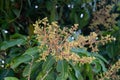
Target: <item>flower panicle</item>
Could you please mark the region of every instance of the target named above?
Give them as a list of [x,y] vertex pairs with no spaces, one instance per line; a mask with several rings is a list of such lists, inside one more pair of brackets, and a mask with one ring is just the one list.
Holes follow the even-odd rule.
[[[45,18],[41,20],[36,21],[33,25],[35,28],[34,32],[37,36],[37,39],[40,44],[41,44],[39,48],[44,48],[45,45],[46,47],[47,48],[45,52],[42,52],[44,53],[40,55],[41,59],[45,60],[47,56],[51,54],[52,55],[54,56],[56,60],[62,60],[64,59],[68,61],[71,60],[75,62],[86,63],[90,63],[96,58],[94,57],[89,57],[85,56],[81,57],[77,54],[70,51],[72,47],[73,48],[82,48],[84,49],[91,48],[91,51],[94,52],[100,51],[98,49],[98,44],[100,43],[104,44],[108,42],[109,41],[113,40],[114,38],[108,35],[109,36],[103,37],[102,35],[101,40],[97,39],[95,39],[99,36],[94,32],[90,33],[90,35],[88,36],[79,35],[78,38],[72,41],[68,41],[68,37],[72,36],[73,32],[77,30],[78,26],[78,24],[74,24],[74,26],[73,26],[69,29],[65,27],[62,30],[56,21],[51,23],[50,25],[48,22],[47,16],[46,18]],[[88,45],[88,47],[85,46]]]

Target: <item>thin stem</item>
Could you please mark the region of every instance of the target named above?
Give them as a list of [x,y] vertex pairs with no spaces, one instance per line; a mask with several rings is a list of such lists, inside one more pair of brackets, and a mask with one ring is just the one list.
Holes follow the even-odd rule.
[[32,59],[30,63],[28,64],[30,64],[30,68],[28,76],[28,79],[26,80],[30,80],[30,76],[32,68],[33,60],[34,62],[34,58],[31,54]]
[[48,74],[52,69],[53,68],[50,68],[43,77],[42,79],[39,80],[44,80]]

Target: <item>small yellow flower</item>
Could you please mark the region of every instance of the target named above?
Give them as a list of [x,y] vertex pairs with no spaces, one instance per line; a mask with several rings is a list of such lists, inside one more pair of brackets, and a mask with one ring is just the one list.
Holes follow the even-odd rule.
[[78,29],[78,24],[73,24],[75,25],[70,28],[72,29],[69,29],[65,27],[62,30],[60,27],[57,23],[58,22],[53,22],[50,24],[49,25],[47,17],[41,20],[36,21],[33,25],[35,28],[34,32],[37,36],[37,38],[36,38],[41,45],[39,47],[40,49],[44,49],[42,48],[46,47],[46,50],[41,54],[40,55],[40,60],[46,60],[46,59],[48,55],[52,55],[57,60],[64,60],[69,61],[71,60],[76,63],[80,63],[82,64],[89,63],[89,64],[96,58],[94,57],[89,57],[85,56],[81,57],[77,54],[73,52],[70,51],[72,47],[73,48],[82,48],[87,50],[87,48],[91,48],[91,52],[95,52],[99,51],[98,48],[98,44],[100,43],[104,44],[108,42],[108,41],[115,40],[115,38],[111,37],[109,36],[111,35],[107,35],[106,37],[101,36],[101,40],[97,40],[96,38],[98,35],[94,32],[90,33],[90,35],[88,36],[79,35],[78,38],[73,41],[69,42],[68,39],[68,37],[72,36],[73,32]]

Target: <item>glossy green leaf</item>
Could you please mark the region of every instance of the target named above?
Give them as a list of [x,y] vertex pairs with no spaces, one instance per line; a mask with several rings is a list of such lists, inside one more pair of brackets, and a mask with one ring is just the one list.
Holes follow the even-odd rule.
[[38,73],[36,80],[39,80],[43,78],[44,77],[46,73],[41,71],[40,73],[39,71],[39,75]]
[[80,71],[78,71],[80,70],[76,68],[74,69],[75,71],[75,76],[78,78],[76,79],[84,80],[82,76]]
[[20,14],[19,15],[20,11],[16,9],[13,9],[14,14],[15,14],[18,18]]
[[20,65],[20,64],[31,60],[33,58],[31,56],[27,55],[23,55],[18,57],[17,57],[13,60],[11,64],[11,68],[13,68],[13,69]]
[[56,72],[55,74],[54,70],[52,70],[49,72],[49,76],[48,74],[44,80],[56,80],[56,76],[55,78]]
[[104,72],[107,71],[107,67],[106,69],[105,64],[102,60],[99,60],[100,65],[101,63],[102,69]]
[[14,39],[18,39],[18,38],[22,39],[27,40],[26,36],[23,35],[18,33],[16,33],[10,36],[10,38]]
[[51,56],[49,56],[47,60],[43,63],[42,69],[41,73],[40,71],[36,79],[37,80],[39,80],[44,78],[48,75],[49,75],[50,70],[51,72],[52,67],[55,62],[54,58]]
[[108,64],[108,62],[104,57],[97,53],[93,53],[92,55],[102,60]]
[[43,72],[47,71],[52,67],[55,62],[54,58],[51,56],[49,56],[47,60],[47,61],[44,62],[42,67],[43,71]]
[[79,54],[79,55],[82,54],[83,55],[84,54],[88,56],[90,56],[92,54],[83,48],[72,48],[71,51]]
[[93,65],[92,69],[95,73],[99,73],[97,72],[101,71],[101,66],[99,62],[97,61],[93,61],[91,64]]
[[57,62],[57,64],[56,69],[59,74],[57,75],[57,79],[55,80],[66,80],[68,77],[68,64],[63,60],[61,60]]
[[30,48],[27,50],[26,51],[24,54],[18,57],[17,57],[13,60],[11,65],[13,65],[10,67],[15,68],[20,64],[28,61],[31,60],[31,59],[36,57],[37,56],[38,58],[38,54],[37,53],[39,52],[37,47],[32,47],[34,48]]
[[81,73],[80,68],[76,63],[76,65],[72,63],[69,64],[72,66],[72,67],[75,73],[75,77],[79,80],[84,80]]
[[5,79],[3,80],[20,80],[18,78],[14,77],[5,77]]
[[[117,49],[117,47],[116,47],[118,45],[114,46],[114,44],[110,45],[107,46],[106,49],[108,51],[108,55],[110,58],[113,58],[114,57],[115,49]],[[115,47],[116,47],[116,48]],[[115,48],[115,49],[114,48]]]
[[94,80],[94,76],[93,78],[94,74],[92,71],[92,66],[91,68],[90,64],[86,64],[86,74],[89,78],[89,80]]
[[4,50],[14,46],[17,45],[21,45],[26,41],[23,39],[14,39],[16,40],[5,41],[0,44],[0,50]]
[[31,6],[31,1],[29,0],[27,0],[29,5],[30,8]]
[[75,76],[74,71],[70,71],[70,69],[68,73],[69,77],[69,80],[77,80],[77,78]]
[[27,49],[23,55],[32,55],[32,56],[39,52],[38,47],[33,47],[28,49]]
[[[35,74],[37,69],[38,69],[41,64],[38,62],[33,62],[31,68],[31,75],[32,73]],[[29,75],[30,69],[30,65],[31,64],[27,65],[23,71],[22,75],[25,77],[27,77]]]

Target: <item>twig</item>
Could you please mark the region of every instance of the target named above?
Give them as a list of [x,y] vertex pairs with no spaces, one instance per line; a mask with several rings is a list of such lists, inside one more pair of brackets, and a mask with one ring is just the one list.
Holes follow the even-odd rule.
[[47,71],[46,72],[46,73],[43,77],[42,79],[39,80],[44,80],[45,78],[51,70],[53,68],[51,68]]
[[28,76],[28,79],[26,80],[30,80],[30,76],[32,68],[32,66],[34,58],[31,54],[32,59],[30,63],[28,64],[30,64],[30,68]]

